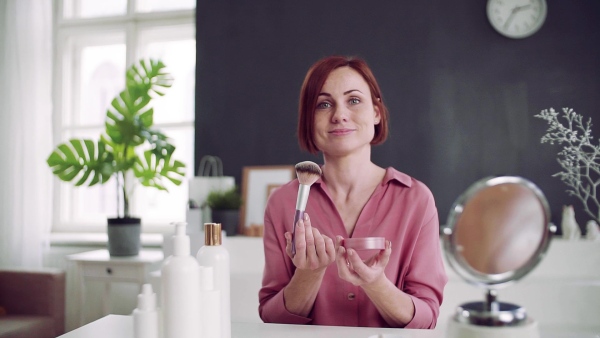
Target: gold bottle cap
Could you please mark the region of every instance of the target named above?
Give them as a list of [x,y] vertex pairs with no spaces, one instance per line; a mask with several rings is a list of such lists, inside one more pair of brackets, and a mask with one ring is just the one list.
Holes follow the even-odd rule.
[[205,245],[210,246],[222,245],[222,238],[221,227],[222,229],[221,223],[206,223],[204,224],[205,228]]

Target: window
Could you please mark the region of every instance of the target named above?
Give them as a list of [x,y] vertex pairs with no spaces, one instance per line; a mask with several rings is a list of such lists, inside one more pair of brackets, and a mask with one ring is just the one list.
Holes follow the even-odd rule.
[[[187,177],[193,176],[194,108],[196,47],[195,38],[195,0],[55,0],[54,38],[55,42],[54,77],[54,138],[57,143],[64,142],[73,137],[97,140],[104,128],[105,113],[111,101],[124,87],[124,75],[127,67],[141,58],[159,58],[164,62],[175,81],[166,95],[154,101],[154,126],[170,137],[177,148],[174,156],[186,164]],[[116,180],[112,179],[104,185],[75,187],[72,183],[59,182],[55,186],[53,231],[104,231],[107,217],[115,217],[117,213],[117,189]],[[149,188],[136,189],[130,205],[131,214],[142,218],[144,231],[161,231],[171,222],[185,219],[188,192],[185,180],[180,186],[168,185],[168,193]]]

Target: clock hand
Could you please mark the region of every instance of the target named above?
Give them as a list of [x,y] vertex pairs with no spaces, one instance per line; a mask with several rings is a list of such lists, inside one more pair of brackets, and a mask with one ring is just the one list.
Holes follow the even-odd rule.
[[514,18],[514,17],[518,12],[526,9],[532,6],[530,5],[532,4],[528,4],[526,5],[518,6],[514,7],[511,11],[511,13],[503,25],[505,29],[507,29],[510,23]]
[[531,7],[531,4],[526,4],[528,5],[519,6],[512,10],[516,12],[521,11],[530,7]]
[[511,10],[511,13],[503,25],[504,29],[507,29],[508,27],[508,26],[513,19],[515,15],[519,8],[518,6]]

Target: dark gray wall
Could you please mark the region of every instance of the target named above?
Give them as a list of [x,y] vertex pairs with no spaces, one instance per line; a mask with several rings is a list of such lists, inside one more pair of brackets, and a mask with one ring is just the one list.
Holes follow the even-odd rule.
[[[442,224],[455,198],[473,182],[488,175],[518,175],[530,179],[542,189],[550,202],[554,223],[559,224],[562,204],[574,204],[580,225],[587,220],[577,201],[565,193],[566,185],[550,175],[560,170],[555,158],[560,147],[539,143],[546,129],[545,122],[532,116],[547,108],[569,107],[600,124],[600,0],[548,0],[548,15],[544,26],[533,36],[520,40],[507,39],[494,31],[486,20],[484,0],[389,1],[375,4],[356,0],[334,1],[303,0],[297,1],[266,0],[262,1],[198,1],[197,15],[196,164],[203,155],[217,155],[223,159],[225,174],[235,176],[239,185],[243,165],[294,164],[303,160],[323,161],[319,158],[299,151],[296,138],[298,92],[308,67],[319,58],[332,54],[353,55],[364,58],[370,64],[382,88],[384,99],[391,113],[391,133],[387,142],[373,149],[373,161],[382,166],[392,166],[426,183],[434,193]],[[594,135],[600,139],[599,124]]]

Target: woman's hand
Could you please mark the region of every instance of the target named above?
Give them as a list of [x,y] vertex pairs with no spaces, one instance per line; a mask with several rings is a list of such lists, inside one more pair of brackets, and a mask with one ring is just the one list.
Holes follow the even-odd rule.
[[324,269],[335,260],[336,255],[333,240],[329,237],[320,233],[318,229],[312,227],[309,215],[304,212],[304,218],[299,220],[296,225],[295,236],[295,242],[296,254],[292,256],[292,234],[288,232],[285,233],[286,242],[286,251],[288,255],[292,260],[297,269],[315,271]]
[[391,254],[391,242],[386,240],[385,248],[363,262],[357,253],[354,249],[347,249],[341,245],[343,238],[340,236],[336,236],[336,262],[339,277],[355,285],[360,286],[367,296],[373,303],[386,322],[392,327],[404,327],[413,319],[415,312],[415,308],[412,298],[394,285],[385,275],[384,271]]
[[354,249],[347,249],[341,245],[343,238],[340,236],[336,236],[336,263],[338,270],[338,274],[340,278],[355,285],[364,287],[376,282],[380,279],[385,277],[384,271],[389,259],[391,252],[391,242],[386,240],[385,249],[378,252],[368,259],[363,262],[362,260]]

